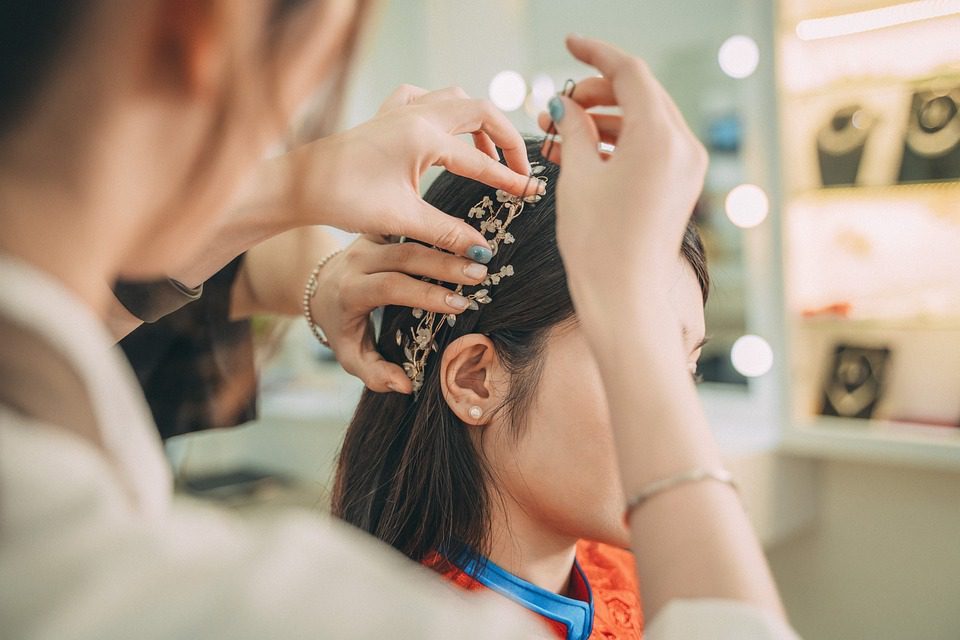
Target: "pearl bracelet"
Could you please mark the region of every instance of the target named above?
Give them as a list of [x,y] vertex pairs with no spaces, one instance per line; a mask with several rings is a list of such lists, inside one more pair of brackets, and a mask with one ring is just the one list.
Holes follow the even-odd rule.
[[628,524],[630,519],[635,511],[650,499],[657,495],[686,484],[710,480],[720,482],[731,487],[736,491],[740,491],[731,474],[724,469],[712,470],[700,468],[691,470],[652,482],[642,489],[628,501],[624,515],[624,522]]
[[330,348],[330,343],[322,330],[314,320],[311,308],[311,302],[316,293],[318,286],[318,278],[320,271],[327,262],[337,255],[342,252],[342,248],[321,259],[309,275],[304,291],[303,300],[303,312],[311,331],[318,341],[324,346]]

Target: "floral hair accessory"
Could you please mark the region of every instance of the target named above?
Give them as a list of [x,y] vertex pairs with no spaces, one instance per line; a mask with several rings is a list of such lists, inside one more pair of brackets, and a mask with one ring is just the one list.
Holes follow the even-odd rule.
[[[424,382],[425,371],[430,354],[439,350],[436,338],[444,326],[454,327],[458,315],[430,312],[415,307],[411,314],[419,322],[406,333],[400,328],[396,333],[396,344],[403,349],[404,357],[403,369],[412,383],[414,394],[418,393]],[[535,194],[523,197],[515,196],[502,190],[496,190],[494,197],[485,196],[468,210],[467,219],[479,221],[479,230],[484,234],[493,256],[497,255],[501,247],[516,242],[516,238],[509,230],[510,225],[520,216],[526,206],[539,202],[543,196]],[[491,289],[515,273],[513,266],[508,264],[489,274],[474,291],[467,293],[464,285],[458,285],[454,292],[469,299],[468,310],[475,310],[492,302]],[[547,177],[539,175],[546,170],[545,166],[535,163],[532,168],[531,181],[536,180],[546,185]]]
[[[534,193],[525,197],[515,196],[502,190],[496,190],[495,197],[485,196],[468,211],[467,219],[479,221],[479,229],[486,237],[493,256],[497,255],[501,246],[516,243],[516,238],[508,230],[512,222],[521,215],[525,206],[537,204],[543,197],[529,188],[534,181],[539,181],[546,187],[547,177],[542,175],[546,169],[544,165],[534,162],[524,193]],[[426,368],[431,353],[438,351],[437,337],[444,326],[454,327],[458,317],[454,314],[443,314],[414,308],[411,313],[418,323],[406,333],[401,328],[396,331],[396,344],[403,349],[404,357],[403,369],[412,383],[415,399],[424,382]],[[465,294],[464,285],[458,285],[454,291],[468,299],[468,310],[478,311],[481,306],[492,302],[491,289],[501,283],[503,279],[514,275],[513,265],[504,265],[495,273],[489,273],[476,290]],[[551,122],[542,156],[549,159],[554,147],[557,131]],[[572,97],[577,84],[571,80],[567,80],[561,93],[568,97]]]

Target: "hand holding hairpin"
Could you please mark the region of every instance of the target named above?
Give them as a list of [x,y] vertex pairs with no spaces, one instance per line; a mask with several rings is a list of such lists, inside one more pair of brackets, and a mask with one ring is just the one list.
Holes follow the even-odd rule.
[[[513,244],[517,240],[509,230],[512,223],[521,215],[525,206],[534,204],[543,198],[535,192],[525,197],[516,196],[498,189],[493,196],[485,196],[468,210],[467,219],[479,221],[479,229],[486,239],[494,258],[503,246]],[[415,308],[411,313],[419,322],[406,334],[399,328],[396,334],[397,345],[402,347],[405,359],[403,366],[416,394],[423,385],[425,372],[429,355],[438,350],[436,338],[444,326],[455,326],[457,319],[456,314],[442,314]],[[469,311],[492,302],[491,289],[515,274],[513,266],[508,264],[500,267],[498,271],[490,272],[475,291],[466,293],[464,285],[458,285],[454,292],[467,298]],[[535,164],[532,170],[531,179],[546,183],[546,178],[539,175],[545,170],[545,166]]]
[[[540,181],[546,188],[545,166],[539,163],[532,163],[530,176],[522,194],[518,197],[498,189],[493,196],[485,196],[468,210],[467,219],[479,221],[479,230],[484,234],[494,258],[503,246],[515,243],[517,238],[509,231],[510,225],[521,215],[526,205],[534,205],[543,198],[533,186],[534,181]],[[412,315],[419,322],[406,333],[401,328],[396,331],[396,344],[403,349],[404,358],[403,369],[412,383],[415,397],[423,386],[427,364],[431,353],[438,351],[437,337],[444,326],[454,327],[457,321],[456,314],[443,314],[413,308]],[[468,310],[479,310],[480,306],[492,303],[491,289],[500,284],[503,279],[514,275],[514,268],[510,264],[501,266],[498,271],[489,273],[477,290],[466,294],[462,285],[457,286],[454,292],[469,299]],[[552,125],[547,134],[543,156],[548,157],[554,146],[557,132]],[[562,94],[571,97],[576,85],[572,80],[568,80]]]

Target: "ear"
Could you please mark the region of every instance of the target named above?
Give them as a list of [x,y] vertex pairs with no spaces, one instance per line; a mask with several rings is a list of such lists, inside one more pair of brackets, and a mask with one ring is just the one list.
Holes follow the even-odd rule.
[[219,2],[199,2],[195,0],[161,0],[155,36],[154,64],[150,65],[173,91],[194,96],[210,96],[220,89],[220,71],[225,67],[227,46],[224,40],[227,28],[222,7]]
[[[457,339],[444,350],[440,365],[440,377],[443,396],[448,405],[458,418],[466,424],[479,426],[489,424],[489,416],[498,405],[499,400],[494,392],[494,380],[499,370],[498,361],[493,343],[488,337],[480,334],[468,334]],[[478,407],[481,415],[476,415]]]

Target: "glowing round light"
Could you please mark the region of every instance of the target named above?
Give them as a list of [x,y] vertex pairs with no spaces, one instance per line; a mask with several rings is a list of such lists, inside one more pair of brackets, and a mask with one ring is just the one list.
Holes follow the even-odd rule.
[[556,94],[557,91],[555,82],[551,77],[545,74],[535,76],[531,83],[531,102],[533,107],[540,111],[545,110],[548,102],[552,96]]
[[522,76],[514,71],[506,70],[500,72],[494,76],[489,85],[489,98],[497,107],[505,111],[512,111],[521,107],[526,99],[527,89],[526,83]]
[[742,35],[735,35],[726,40],[719,49],[718,58],[720,67],[728,76],[739,79],[745,78],[753,74],[759,64],[759,48],[757,44],[752,38]]
[[751,228],[757,226],[765,220],[769,212],[769,200],[763,189],[756,185],[750,184],[741,184],[730,191],[725,200],[725,211],[730,220],[737,226],[743,228]]
[[745,335],[737,340],[734,344],[731,351],[731,360],[734,367],[738,372],[746,377],[759,377],[769,372],[773,366],[774,360],[773,352],[767,341],[757,335]]

